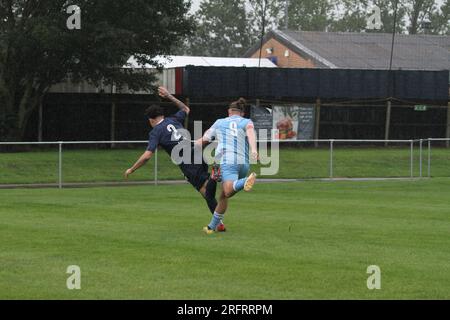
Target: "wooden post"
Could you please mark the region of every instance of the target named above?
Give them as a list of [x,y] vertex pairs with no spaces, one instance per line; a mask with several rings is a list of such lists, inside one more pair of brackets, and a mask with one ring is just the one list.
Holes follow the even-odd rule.
[[43,103],[41,99],[39,106],[38,113],[38,142],[42,142],[43,140]]
[[[116,103],[114,100],[114,96],[113,99],[111,106],[111,124],[110,129],[111,127],[110,136],[111,141],[115,141],[115,132],[116,112]],[[112,143],[111,148],[113,148],[116,146],[113,144]]]
[[[111,86],[111,116],[110,133],[110,137],[111,141],[115,141],[116,137],[115,134],[116,112],[116,108],[115,93],[116,89],[114,83],[112,83]],[[112,149],[115,148],[115,144],[114,143],[110,145]]]
[[[320,139],[319,138],[320,128],[320,120],[321,104],[321,100],[319,97],[316,101],[316,107],[315,105],[316,112],[315,119],[314,138],[316,140]],[[315,147],[317,148],[319,145],[318,141],[315,141]]]
[[[185,129],[188,129],[189,119],[189,115],[187,115],[185,119],[184,125]],[[186,102],[185,102],[188,107],[190,107],[190,99],[188,98],[186,98]]]
[[[272,131],[271,129],[269,133],[268,131],[266,138],[267,138],[271,140],[272,140],[273,136],[272,138]],[[257,110],[258,108],[259,110],[260,104],[260,100],[258,99],[256,99],[255,105]],[[259,136],[259,132],[257,135],[257,139],[258,139],[262,138]]]
[[[389,140],[390,133],[391,115],[392,104],[390,99],[387,103],[386,119],[385,130],[385,140]],[[385,146],[388,146],[388,142],[385,142]]]
[[[450,139],[450,102],[448,103],[447,112],[447,121],[446,138],[449,139]],[[450,141],[447,140],[446,143],[446,147],[449,148],[450,146]]]

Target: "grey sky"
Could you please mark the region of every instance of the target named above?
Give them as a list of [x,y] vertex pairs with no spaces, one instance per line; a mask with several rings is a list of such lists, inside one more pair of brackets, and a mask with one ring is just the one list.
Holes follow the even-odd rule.
[[201,1],[202,0],[193,0],[192,3],[191,11],[195,12],[199,7],[199,5]]
[[[191,9],[191,13],[194,13],[199,9],[200,3],[203,1],[201,0],[191,0],[192,4]],[[444,4],[445,0],[434,0],[437,7],[441,7]],[[340,8],[335,8],[337,9],[336,14],[337,12],[339,17],[340,16],[345,15],[345,12],[341,10],[338,9]],[[407,18],[408,17],[405,17],[405,21]],[[189,0],[184,0],[187,1]]]
[[[199,6],[201,2],[201,0],[192,0],[192,4],[191,11],[194,12],[197,10],[198,10]],[[444,3],[444,0],[436,0],[437,5],[440,6]]]

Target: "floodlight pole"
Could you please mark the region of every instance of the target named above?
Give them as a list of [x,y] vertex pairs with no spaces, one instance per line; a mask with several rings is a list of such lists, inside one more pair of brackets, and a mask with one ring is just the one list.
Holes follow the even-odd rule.
[[290,2],[289,0],[285,0],[285,29],[288,30],[289,28],[289,8]]
[[391,102],[392,96],[395,96],[395,94],[393,91],[391,96],[390,92],[391,86],[393,83],[392,71],[393,59],[394,51],[395,39],[397,20],[398,0],[395,0],[394,15],[394,23],[392,33],[392,37],[391,50],[389,68],[389,81],[388,94],[390,97],[388,101],[386,117],[385,136],[385,146],[389,145],[388,144],[387,140],[389,139],[390,127],[391,116],[392,104]]
[[398,2],[398,0],[395,0],[394,15],[394,23],[393,27],[392,36],[391,52],[390,61],[389,70],[392,70],[393,59],[394,49],[395,39],[397,20]]
[[[258,65],[258,69],[261,66],[262,52],[263,43],[264,39],[266,23],[266,5],[267,0],[264,0],[263,3],[263,9],[262,26],[260,42],[259,60]],[[258,70],[258,75],[259,73],[259,69]]]

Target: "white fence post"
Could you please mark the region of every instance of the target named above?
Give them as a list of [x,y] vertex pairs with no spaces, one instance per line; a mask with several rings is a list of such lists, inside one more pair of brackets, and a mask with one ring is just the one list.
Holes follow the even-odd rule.
[[410,177],[413,178],[414,176],[414,170],[414,140],[411,140],[410,143],[410,149],[411,147],[410,156]]
[[428,177],[431,178],[431,138],[429,138],[428,141]]
[[154,182],[155,186],[158,185],[158,149],[155,150],[154,161],[155,164],[154,169]]
[[62,187],[62,148],[63,142],[59,142],[59,150],[58,173],[58,188],[61,189],[62,189],[63,185]]
[[334,141],[332,138],[330,141],[330,179],[333,179],[334,172],[333,171],[333,159],[334,145]]
[[420,139],[419,151],[420,155],[419,164],[419,177],[422,178],[423,176],[422,172],[423,166],[423,162],[422,158],[423,154],[423,139]]

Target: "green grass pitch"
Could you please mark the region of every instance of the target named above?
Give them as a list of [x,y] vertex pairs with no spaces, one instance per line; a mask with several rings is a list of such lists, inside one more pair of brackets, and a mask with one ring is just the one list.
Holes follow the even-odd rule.
[[[334,152],[334,177],[410,177],[410,151],[409,146],[402,148],[397,147],[381,148],[374,148],[336,146]],[[92,182],[119,182],[123,181],[122,173],[130,167],[143,152],[144,147],[139,149],[96,150],[94,149],[64,150],[62,158],[62,170],[63,182],[69,183]],[[0,153],[0,184],[56,183],[58,179],[58,158],[57,147],[52,150],[40,151],[31,148],[35,152],[20,152]],[[281,148],[279,158],[279,173],[274,176],[267,176],[264,178],[296,178],[301,179],[329,177],[329,164],[330,158],[329,151],[326,145],[321,148]],[[450,149],[440,148],[434,148],[432,154],[432,165],[431,176],[436,177],[450,177]],[[158,179],[165,180],[183,179],[181,172],[171,161],[169,156],[161,149],[158,153]],[[154,179],[154,158],[144,168],[138,171],[130,178],[134,181],[146,181]],[[419,152],[417,145],[414,152],[413,173],[415,177],[419,177]],[[423,175],[427,176],[427,150],[424,150],[423,161]]]
[[[232,199],[226,222],[229,232],[207,236],[200,231],[210,217],[202,200],[189,185],[77,189],[0,190],[0,299],[310,299],[450,299],[450,179],[434,179],[416,181],[324,182],[308,182],[257,184],[253,192],[239,195]],[[70,264],[81,267],[81,290],[68,290],[66,269]],[[366,272],[369,265],[378,265],[381,269],[381,290],[368,290],[366,283],[369,276]]]

